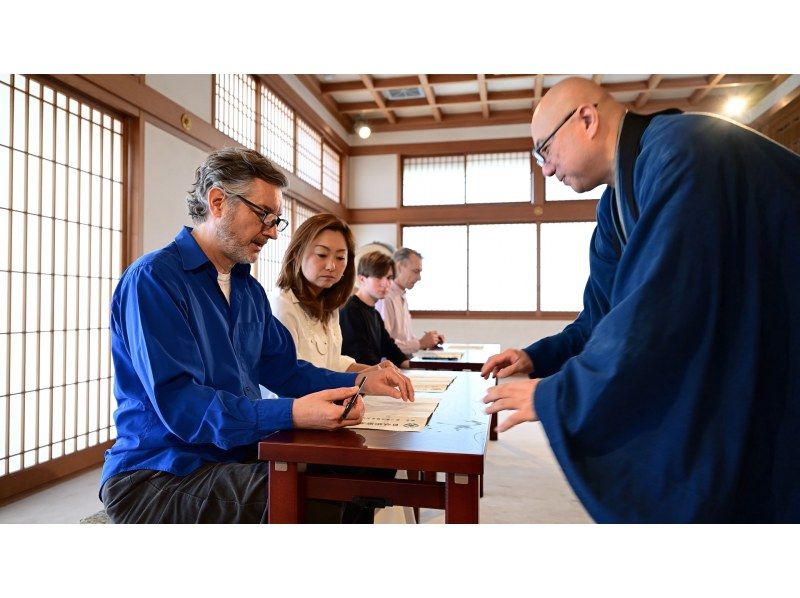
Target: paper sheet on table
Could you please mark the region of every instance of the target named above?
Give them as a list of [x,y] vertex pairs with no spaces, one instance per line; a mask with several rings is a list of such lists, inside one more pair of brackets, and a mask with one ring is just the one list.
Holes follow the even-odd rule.
[[471,349],[482,350],[485,346],[481,344],[448,344],[447,349],[450,350],[466,350]]
[[413,376],[410,377],[415,392],[422,392],[437,393],[446,391],[450,384],[455,380],[454,376],[441,377],[427,376]]
[[365,414],[361,424],[349,428],[401,431],[419,431],[424,428],[438,404],[438,399],[416,397],[414,402],[406,402],[392,397],[384,396],[368,395],[364,397],[365,409]]
[[414,354],[414,356],[424,359],[453,360],[457,360],[463,358],[463,352],[422,350]]

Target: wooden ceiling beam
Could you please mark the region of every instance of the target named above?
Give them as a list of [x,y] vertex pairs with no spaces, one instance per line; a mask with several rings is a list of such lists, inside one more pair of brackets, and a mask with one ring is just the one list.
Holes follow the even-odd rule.
[[442,115],[440,110],[436,104],[436,99],[434,96],[433,91],[429,83],[427,75],[419,74],[419,81],[425,93],[428,102],[432,108],[434,118],[436,122],[442,122]]
[[529,123],[531,118],[531,110],[510,110],[506,111],[494,111],[490,120],[484,119],[482,112],[450,115],[444,114],[441,122],[437,123],[432,116],[398,118],[396,124],[392,125],[376,123],[373,127],[373,132],[389,132],[406,130],[429,129],[512,124]]
[[372,79],[370,75],[362,74],[361,77],[362,81],[367,89],[372,94],[373,98],[391,124],[396,124],[396,116],[387,107],[381,94],[373,85]]
[[634,107],[638,109],[646,104],[652,92],[656,89],[663,78],[662,75],[651,75],[648,81],[648,88],[644,91],[639,94],[634,103]]
[[483,118],[488,119],[490,115],[489,108],[487,90],[486,78],[485,74],[478,74],[479,94],[481,103]]
[[488,80],[502,80],[524,78],[531,78],[541,76],[534,74],[486,74],[485,77]]
[[[750,74],[746,75],[727,75],[713,87],[729,87],[758,84],[766,84],[772,82],[772,75]],[[664,78],[658,87],[662,89],[706,88],[710,85],[708,77],[703,76],[674,79]],[[373,87],[377,90],[381,90],[419,86],[418,76],[404,76],[373,80]],[[321,83],[318,88],[323,95],[339,92],[356,91],[364,91],[368,89],[362,81],[345,81],[347,82]],[[645,92],[648,88],[648,80],[614,83],[600,83],[608,92]],[[471,82],[476,80],[476,75],[464,74],[456,75],[428,75],[428,80],[430,85]],[[487,80],[522,78],[535,78],[537,86],[543,79],[544,75],[518,74],[514,75],[485,75]],[[596,80],[603,75],[594,75],[591,79]]]
[[694,105],[704,99],[708,94],[725,76],[724,74],[718,74],[714,75],[710,75],[707,79],[709,84],[709,87],[699,88],[692,93],[688,100],[690,105]]
[[543,85],[544,75],[539,74],[535,76],[534,83],[534,102],[533,107],[535,108],[542,99],[543,91]]
[[320,83],[318,79],[311,75],[301,74],[296,76],[299,80],[312,94],[319,101],[328,109],[331,114],[348,132],[352,131],[354,123],[352,119],[347,116],[340,111],[339,106],[332,98],[323,94],[320,89]]
[[[373,87],[378,90],[383,90],[419,86],[418,76],[402,76],[400,77],[390,77],[373,80]],[[364,91],[368,89],[362,81],[343,81],[345,82],[320,83],[320,91],[325,95],[339,92]],[[430,85],[437,85],[457,83],[472,82],[476,80],[476,74],[439,74],[437,75],[428,75],[428,81]],[[487,80],[497,80],[521,78],[530,78],[536,76],[531,74],[494,74],[485,76]]]
[[753,89],[751,89],[747,97],[748,108],[754,106],[784,82],[790,75],[786,74],[779,74],[773,76],[772,82],[768,85],[758,86]]
[[718,112],[721,108],[724,98],[713,96],[700,101],[694,105],[690,104],[688,99],[678,100],[674,99],[662,100],[652,100],[640,107],[635,106],[635,102],[623,103],[628,109],[645,114],[667,109],[674,108],[689,112]]
[[[711,86],[709,78],[703,76],[674,79],[663,78],[658,87],[662,90],[687,89],[693,88],[697,89]],[[712,87],[735,87],[770,83],[772,75],[725,75],[725,77]],[[638,81],[601,84],[607,92],[645,92],[648,88],[649,81]]]
[[[484,101],[480,94],[459,94],[434,96],[434,104],[439,107],[458,105],[477,104],[487,100],[489,103],[522,100],[533,100],[535,95],[529,90],[509,90],[507,91],[487,92],[487,97]],[[357,102],[337,103],[337,109],[343,113],[376,112],[383,111],[373,100],[365,102]],[[431,105],[428,99],[415,98],[400,100],[384,100],[386,107],[391,110]]]
[[688,88],[692,87],[701,88],[706,88],[711,87],[715,88],[749,86],[756,84],[765,84],[771,82],[772,75],[764,75],[754,74],[752,75],[726,75],[718,82],[712,85],[709,78],[705,77],[688,78],[680,79],[664,79],[660,85],[660,89],[667,89]]

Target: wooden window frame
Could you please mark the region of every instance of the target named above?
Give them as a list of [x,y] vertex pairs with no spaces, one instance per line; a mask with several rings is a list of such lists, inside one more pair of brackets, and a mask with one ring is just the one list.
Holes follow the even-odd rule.
[[566,311],[542,311],[540,307],[541,287],[541,223],[595,222],[598,199],[545,201],[545,177],[530,156],[531,169],[532,201],[528,202],[418,206],[403,206],[402,198],[403,158],[416,157],[486,153],[506,153],[530,150],[531,139],[501,140],[444,142],[437,144],[421,144],[376,147],[369,151],[351,151],[351,155],[366,155],[396,153],[397,190],[396,207],[349,210],[349,224],[396,224],[395,245],[399,247],[402,241],[402,229],[406,226],[536,223],[537,230],[537,309],[533,311],[445,311],[413,310],[412,317],[433,319],[520,320],[574,320],[580,312]]
[[[64,82],[70,76],[24,75],[27,79],[52,88],[55,93],[61,93],[67,96],[67,106],[71,98],[120,121],[122,125],[120,156],[122,191],[120,199],[120,262],[117,267],[119,276],[137,253],[136,244],[141,242],[141,194],[143,186],[143,121],[130,113],[93,96],[80,86],[75,87]],[[0,476],[0,506],[16,499],[23,495],[101,464],[106,450],[110,448],[116,440],[116,434],[112,437],[114,404],[109,404],[108,420],[110,424],[108,440],[77,449],[77,428],[75,450],[60,455],[10,473]],[[109,371],[113,373],[109,344]]]
[[[347,167],[346,152],[346,145],[340,138],[335,137],[320,124],[321,118],[315,113],[311,116],[308,109],[298,109],[296,98],[287,97],[287,89],[284,82],[275,76],[259,75],[249,75],[255,83],[256,110],[255,135],[254,148],[261,148],[261,129],[260,120],[262,96],[262,88],[266,89],[288,106],[293,113],[292,117],[294,129],[293,148],[294,156],[292,170],[288,170],[280,165],[275,165],[290,177],[290,186],[305,204],[313,206],[316,210],[332,212],[346,220],[346,201],[343,182],[345,179],[344,172]],[[302,119],[308,128],[320,137],[320,183],[318,187],[299,176],[298,169],[298,118]],[[339,156],[339,200],[334,199],[325,194],[323,180],[324,144]],[[212,74],[212,122],[216,122],[216,74]]]

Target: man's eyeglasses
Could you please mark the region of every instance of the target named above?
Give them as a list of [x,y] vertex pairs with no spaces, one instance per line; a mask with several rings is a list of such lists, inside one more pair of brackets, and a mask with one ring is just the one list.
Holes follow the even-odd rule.
[[271,229],[274,225],[278,232],[284,231],[290,222],[286,219],[282,218],[265,210],[259,206],[240,195],[236,194],[232,194],[230,195],[236,197],[239,199],[249,207],[259,218],[263,226]]
[[[536,147],[531,151],[539,167],[543,167],[547,159],[546,153],[547,147],[557,133],[570,119],[577,111],[579,107],[577,107],[570,112],[569,112],[557,127]],[[594,105],[595,109],[599,104],[595,103]]]

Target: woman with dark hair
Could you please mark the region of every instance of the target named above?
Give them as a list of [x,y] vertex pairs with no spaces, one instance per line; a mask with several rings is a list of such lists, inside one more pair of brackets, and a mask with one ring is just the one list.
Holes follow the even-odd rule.
[[[315,365],[336,371],[351,372],[362,371],[376,367],[394,369],[391,361],[367,365],[358,363],[351,357],[342,354],[342,335],[339,320],[339,310],[347,301],[353,290],[355,278],[355,242],[349,226],[335,215],[324,213],[311,216],[295,231],[285,254],[276,289],[270,295],[270,303],[274,314],[289,331],[295,342],[298,357]],[[411,382],[397,371],[398,381],[411,393]]]

